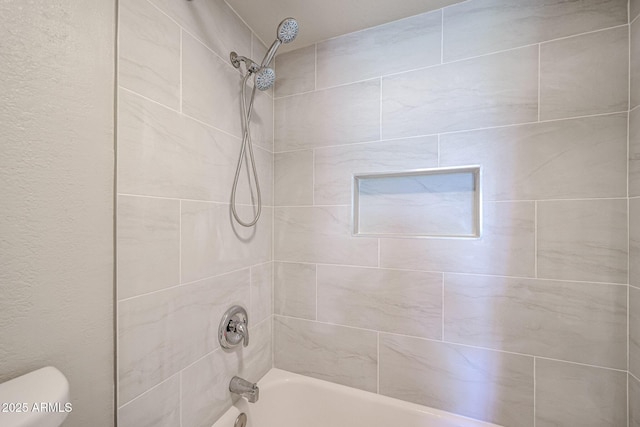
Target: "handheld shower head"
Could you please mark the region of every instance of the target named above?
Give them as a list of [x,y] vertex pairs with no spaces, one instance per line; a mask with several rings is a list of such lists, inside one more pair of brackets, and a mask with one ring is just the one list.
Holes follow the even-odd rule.
[[299,27],[296,19],[292,18],[286,18],[279,24],[277,34],[277,39],[282,43],[286,44],[292,42],[296,37],[298,33]]
[[264,91],[272,87],[275,82],[276,76],[274,70],[268,67],[263,67],[256,73],[255,78],[255,85],[258,90]]
[[267,67],[273,59],[280,45],[292,42],[297,36],[299,28],[297,21],[293,18],[286,18],[279,24],[277,32],[277,37],[266,54],[261,64],[261,67]]

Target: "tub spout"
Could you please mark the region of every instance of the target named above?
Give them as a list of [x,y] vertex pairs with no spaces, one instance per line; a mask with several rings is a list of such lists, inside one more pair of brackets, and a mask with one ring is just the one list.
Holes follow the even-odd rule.
[[250,403],[254,403],[258,401],[259,397],[259,387],[255,384],[236,376],[234,376],[231,380],[229,385],[229,389],[231,393],[237,394],[241,396],[246,398]]

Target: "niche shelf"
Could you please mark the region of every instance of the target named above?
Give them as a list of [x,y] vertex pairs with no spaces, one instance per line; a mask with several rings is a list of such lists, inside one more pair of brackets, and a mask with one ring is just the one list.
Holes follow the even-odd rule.
[[377,237],[421,238],[461,238],[472,239],[481,237],[482,221],[481,166],[464,166],[460,167],[425,169],[397,172],[353,174],[352,226],[354,236]]

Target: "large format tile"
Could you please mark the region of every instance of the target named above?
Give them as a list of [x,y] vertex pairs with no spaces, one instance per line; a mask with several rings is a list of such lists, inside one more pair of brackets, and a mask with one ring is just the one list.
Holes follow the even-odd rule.
[[218,347],[217,330],[220,319],[227,308],[236,304],[248,307],[250,282],[248,269],[215,278],[146,295],[119,302],[118,307],[118,331],[119,337],[118,360],[119,394],[120,404],[126,403],[150,388],[165,380]]
[[631,73],[630,78],[630,107],[633,108],[640,105],[640,20],[637,20],[630,25],[630,69]]
[[353,174],[358,173],[391,172],[406,170],[433,168],[438,165],[438,141],[436,136],[428,136],[394,141],[377,142],[339,147],[328,147],[315,150],[313,170],[314,174],[314,190],[315,204],[337,205],[351,203]]
[[380,334],[380,393],[388,396],[511,427],[532,427],[534,423],[534,397],[533,358],[529,357],[466,347],[445,343],[391,335]]
[[273,266],[273,262],[269,262],[251,267],[251,304],[250,311],[251,323],[254,325],[259,323],[270,317],[272,314]]
[[274,246],[274,256],[276,261],[284,261],[372,266],[377,266],[378,260],[378,239],[355,237],[351,236],[350,219],[351,214],[349,206],[338,206],[336,207],[309,207],[275,208],[274,234],[276,238]]
[[135,0],[126,0],[119,3],[119,55],[118,84],[122,86],[170,107],[176,110],[180,108],[180,45],[181,31],[179,26],[147,1]]
[[[118,193],[135,194],[175,198],[206,200],[228,203],[240,148],[240,140],[121,89],[119,97],[118,142]],[[245,203],[249,202],[247,178],[241,173],[237,198],[239,202]],[[260,153],[256,153],[259,161],[263,158]]]
[[228,389],[228,385],[233,376],[239,376],[253,382],[257,382],[272,366],[271,351],[271,321],[265,321],[252,328],[251,344],[248,348],[239,347],[229,351],[219,349],[208,355],[187,368],[182,372],[182,427],[210,427],[232,404],[238,397],[231,394]]
[[317,274],[318,300],[318,320],[326,322],[407,335],[438,339],[442,337],[442,274],[422,272],[319,265]]
[[484,200],[522,200],[611,197],[625,197],[626,191],[626,114],[612,115],[541,123],[440,135],[440,165],[444,167],[474,164],[481,164],[483,177],[482,190]]
[[638,378],[640,378],[640,289],[631,286],[629,289],[629,371]]
[[118,426],[125,427],[180,427],[180,375],[174,375],[148,392],[118,409]]
[[160,199],[141,197],[118,196],[117,223],[117,270],[118,300],[177,285],[180,283],[179,271],[180,261],[180,201],[174,200]]
[[629,199],[629,283],[637,288],[640,288],[640,198],[637,197]]
[[291,95],[315,90],[316,70],[316,44],[298,49],[278,55],[275,60],[275,67],[277,71],[277,78],[275,84],[275,96],[279,97]]
[[[239,225],[232,218],[229,205],[199,202],[183,201],[181,219],[181,265],[182,283],[188,282],[208,277],[270,261],[271,256],[272,234],[271,226],[272,220],[272,208],[263,208],[261,218],[255,227],[246,228]],[[238,206],[238,214],[247,221],[253,216],[253,210],[247,206]]]
[[472,59],[382,78],[382,134],[384,139],[404,137],[536,121],[538,106],[538,49],[534,46]]
[[572,361],[621,369],[626,368],[626,328],[627,308],[626,287],[603,284],[560,282],[531,279],[521,279],[445,274],[444,312],[444,333],[446,341]]
[[285,151],[331,145],[337,145],[378,140],[380,136],[380,80],[373,80],[279,99],[275,99],[275,151]]
[[537,217],[537,265],[539,277],[559,279],[618,283],[627,283],[627,199],[613,199],[611,200],[591,200],[538,202]]
[[627,110],[628,104],[628,85],[629,61],[628,26],[569,38],[542,44],[540,50],[540,118],[544,120],[597,114]]
[[629,193],[629,197],[640,196],[640,108],[636,108],[629,113]]
[[286,316],[316,320],[316,265],[312,264],[303,264],[283,262],[274,262],[274,313]]
[[485,203],[483,209],[484,222],[482,238],[475,239],[381,239],[380,267],[421,270],[533,277],[535,260],[534,204],[530,202],[515,202],[513,203]]
[[640,13],[640,1],[638,0],[630,0],[629,3],[629,10],[630,14],[629,19],[630,22],[634,20]]
[[313,172],[314,153],[311,149],[291,152],[279,153],[274,154],[275,180],[274,179],[275,190],[275,206],[290,206],[313,205],[313,183],[314,179]]
[[507,2],[503,0],[475,0],[461,3],[444,9],[444,57],[445,61],[469,57],[540,42],[610,27],[627,23],[627,2],[623,0],[590,0],[586,1],[532,0],[514,0]]
[[317,87],[323,88],[424,67],[441,63],[441,39],[442,11],[434,11],[356,32],[322,42],[317,44]]
[[[251,135],[253,144],[262,147],[271,153],[274,149],[274,109],[273,98],[263,91],[257,90],[256,93],[251,118]],[[247,107],[249,106],[251,91],[247,90]],[[241,97],[240,92],[237,97]]]
[[629,403],[628,407],[629,411],[628,417],[629,419],[629,427],[640,427],[640,381],[629,373],[628,380],[629,385],[628,389],[629,397],[628,395]]
[[182,80],[183,88],[182,103],[182,111],[186,114],[208,124],[240,138],[242,134],[241,119],[241,99],[242,77],[240,73],[196,39],[185,33],[183,37]]
[[626,376],[625,372],[536,358],[536,427],[582,426],[580,427],[626,427]]
[[228,58],[229,52],[236,51],[241,55],[250,56],[251,42],[251,31],[227,4],[224,0],[197,1],[150,0],[205,44],[222,58]]
[[274,324],[275,330],[274,338],[275,358],[275,367],[308,376],[373,392],[377,390],[377,333],[368,331],[276,316]]

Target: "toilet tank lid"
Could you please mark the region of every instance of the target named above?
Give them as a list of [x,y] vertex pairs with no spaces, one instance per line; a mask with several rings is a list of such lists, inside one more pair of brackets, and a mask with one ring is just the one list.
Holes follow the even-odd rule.
[[69,384],[66,378],[57,368],[51,366],[42,368],[0,384],[0,402],[19,404],[27,404],[28,412],[11,412],[1,414],[3,419],[0,425],[5,426],[59,426],[66,417],[67,413],[57,410],[33,411],[33,404],[59,404],[63,407],[70,400]]

